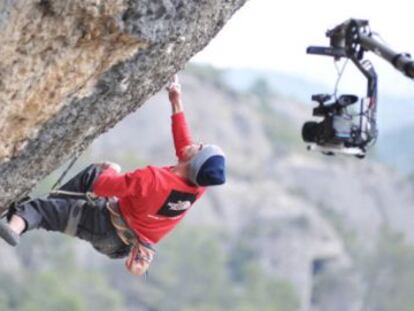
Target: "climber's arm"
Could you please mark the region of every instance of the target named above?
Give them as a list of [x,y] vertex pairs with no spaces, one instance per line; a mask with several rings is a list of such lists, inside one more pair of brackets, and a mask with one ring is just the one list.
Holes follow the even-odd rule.
[[183,104],[182,101],[181,87],[179,83],[177,78],[175,77],[173,82],[167,87],[169,98],[172,110],[172,130],[176,154],[179,160],[183,160],[183,152],[184,148],[192,143],[190,131],[185,117]]

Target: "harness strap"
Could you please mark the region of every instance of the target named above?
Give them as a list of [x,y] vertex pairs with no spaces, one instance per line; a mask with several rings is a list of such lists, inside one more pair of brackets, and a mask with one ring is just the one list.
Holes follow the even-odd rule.
[[[112,223],[118,235],[124,244],[133,246],[136,249],[135,260],[141,260],[150,264],[153,259],[155,252],[151,245],[140,240],[128,226],[121,215],[117,200],[111,199],[107,201],[106,207],[110,214],[111,223]],[[78,200],[71,210],[66,228],[65,227],[64,233],[75,237],[82,214],[82,207],[85,203],[85,201]],[[54,190],[49,193],[51,194],[72,196],[86,198],[92,205],[97,197],[93,192],[88,192],[84,193],[61,190]],[[146,249],[146,253],[142,251],[142,247]],[[146,256],[142,253],[148,254]]]
[[113,200],[109,200],[106,206],[110,214],[111,221],[116,230],[118,234],[118,235],[123,242],[128,245],[136,245],[138,241],[137,237],[136,236],[133,231],[129,228],[122,217],[120,212],[119,210],[119,206],[117,202]]
[[80,192],[76,192],[61,190],[52,190],[54,191],[50,191],[49,194],[62,195],[72,196],[85,198],[87,199],[89,203],[93,204],[95,199],[97,199],[97,195],[92,192],[86,192],[84,193]]
[[77,231],[77,228],[79,224],[82,214],[82,207],[85,203],[81,201],[77,201],[71,209],[66,227],[63,233],[71,236],[75,236]]
[[[68,219],[67,224],[63,233],[67,235],[74,236],[76,235],[78,226],[81,219],[82,213],[82,208],[86,201],[84,200],[77,200],[71,208]],[[62,195],[67,196],[78,197],[82,199],[86,199],[90,204],[94,204],[94,200],[98,198],[94,193],[90,192],[83,193],[79,192],[75,192],[63,190],[53,190],[48,194],[53,195]]]
[[120,212],[118,202],[115,200],[109,200],[106,206],[110,213],[111,221],[116,230],[118,235],[123,242],[128,245],[132,245],[134,250],[133,257],[135,261],[142,261],[148,264],[152,262],[155,254],[155,250],[147,243],[142,242],[128,226],[125,222]]

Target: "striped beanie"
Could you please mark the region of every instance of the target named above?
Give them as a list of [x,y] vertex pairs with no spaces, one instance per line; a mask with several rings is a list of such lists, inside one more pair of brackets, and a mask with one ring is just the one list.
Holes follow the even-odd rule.
[[189,178],[191,182],[198,186],[207,186],[220,185],[225,183],[225,155],[221,148],[215,145],[204,145],[202,149],[190,160],[189,167]]

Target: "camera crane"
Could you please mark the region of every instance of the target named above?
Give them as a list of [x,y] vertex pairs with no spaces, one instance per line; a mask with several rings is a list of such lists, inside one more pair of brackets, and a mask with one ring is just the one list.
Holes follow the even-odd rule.
[[[330,47],[311,46],[306,49],[308,54],[320,55],[333,57],[336,61],[342,58],[351,60],[367,80],[367,91],[366,97],[359,100],[357,95],[341,95],[332,102],[328,103],[333,97],[329,94],[318,94],[312,95],[312,100],[318,102],[318,107],[313,109],[313,116],[324,117],[321,122],[310,121],[304,124],[302,130],[303,141],[309,143],[308,150],[318,150],[327,155],[342,154],[354,155],[359,158],[364,158],[368,148],[375,143],[378,133],[376,122],[377,98],[377,75],[373,66],[370,61],[364,58],[364,53],[370,51],[387,61],[409,78],[414,78],[414,61],[408,53],[397,53],[378,40],[371,31],[367,20],[355,19],[350,19],[328,31],[326,35],[330,40]],[[351,106],[360,101],[359,112],[350,112]]]

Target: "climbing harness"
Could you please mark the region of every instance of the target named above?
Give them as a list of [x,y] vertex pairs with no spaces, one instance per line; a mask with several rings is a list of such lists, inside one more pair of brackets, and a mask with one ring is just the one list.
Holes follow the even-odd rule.
[[85,199],[90,203],[94,203],[94,202],[98,197],[92,192],[84,192],[86,193],[80,192],[76,192],[61,190],[53,190],[48,193],[51,195],[56,195],[71,196]]
[[120,239],[126,244],[131,246],[130,253],[126,262],[128,269],[133,270],[139,275],[144,275],[145,279],[147,278],[148,274],[148,270],[150,265],[154,258],[156,252],[149,244],[142,241],[139,238],[128,226],[125,222],[120,212],[119,207],[117,200],[109,199],[106,206],[110,214],[111,222],[115,228]]
[[135,235],[132,231],[126,224],[122,217],[120,212],[118,203],[114,200],[110,199],[107,204],[106,206],[110,214],[111,221],[113,225],[117,231],[118,235],[124,243],[128,245],[132,245],[136,243],[137,239]]

